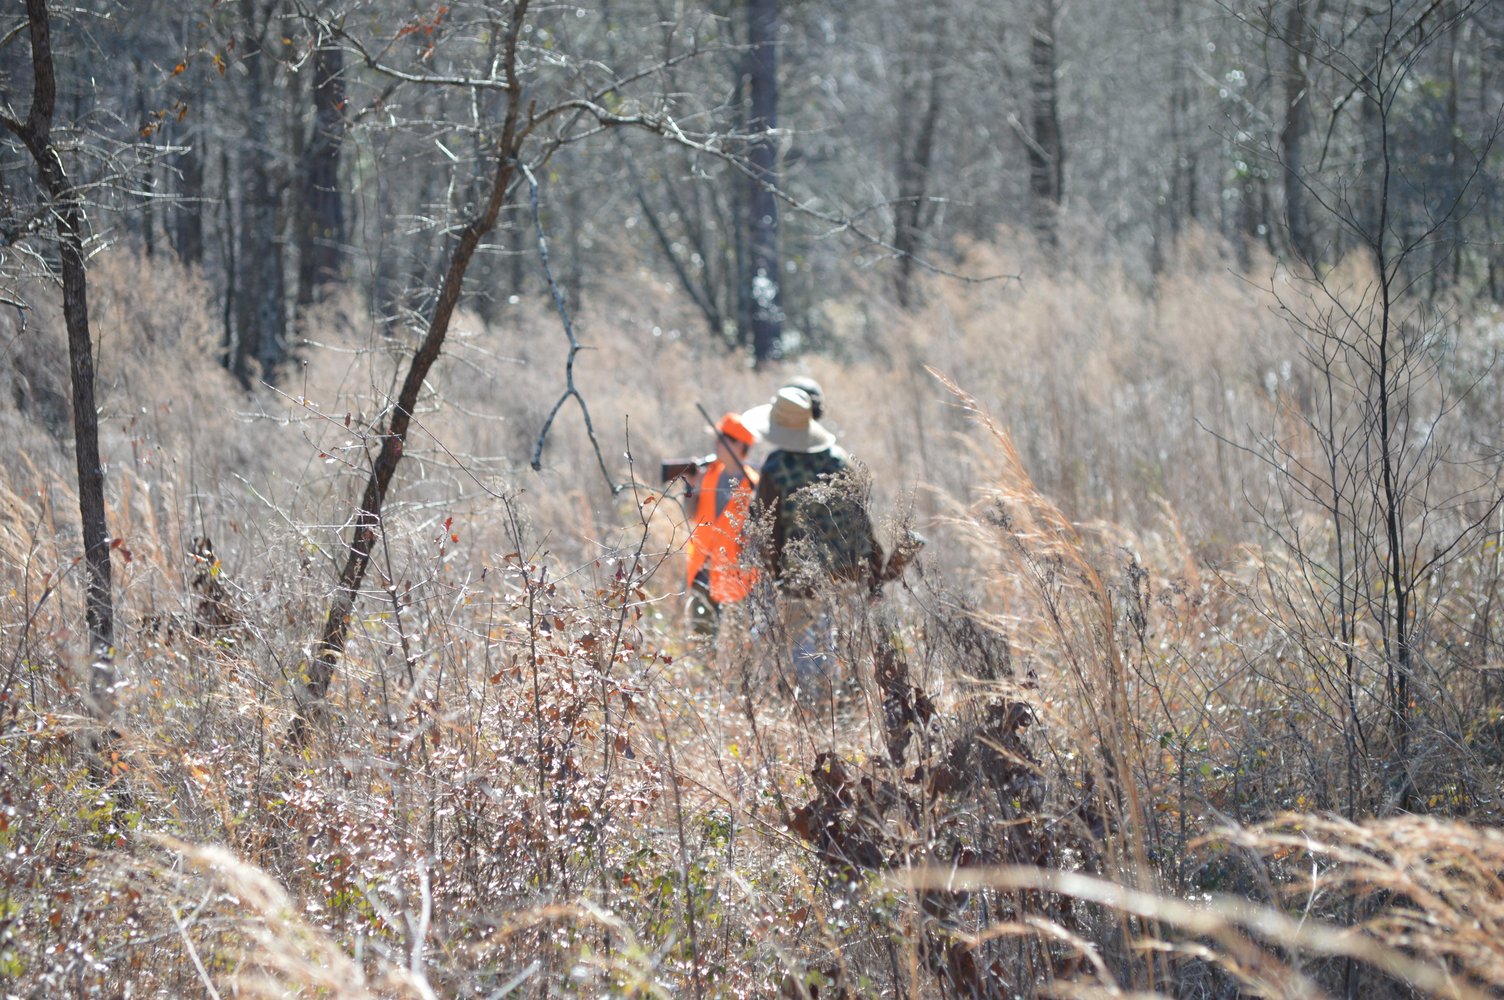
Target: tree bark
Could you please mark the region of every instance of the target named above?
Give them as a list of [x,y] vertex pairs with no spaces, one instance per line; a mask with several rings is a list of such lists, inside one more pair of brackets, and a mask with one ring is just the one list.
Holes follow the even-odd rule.
[[1030,171],[1030,187],[1035,229],[1042,245],[1053,248],[1058,242],[1058,212],[1063,196],[1063,169],[1064,153],[1058,106],[1056,32],[1057,0],[1035,0],[1035,16],[1031,33],[1030,64],[1031,141],[1027,148]]
[[[1446,91],[1444,129],[1448,137],[1446,173],[1449,198],[1460,197],[1468,181],[1464,166],[1467,156],[1466,144],[1463,139],[1463,125],[1460,115],[1460,93],[1461,89],[1459,40],[1460,28],[1445,32],[1444,54]],[[1465,215],[1457,213],[1449,225],[1450,247],[1444,266],[1446,275],[1454,286],[1460,283],[1463,271],[1463,249],[1466,243]],[[1445,5],[1443,20],[1457,16],[1456,2]],[[1444,268],[1438,267],[1433,273],[1433,283],[1439,282]]]
[[[147,158],[141,167],[139,179],[136,181],[144,195],[140,210],[140,233],[143,255],[149,258],[155,254],[155,222],[154,195],[156,166],[153,158]],[[140,59],[135,59],[132,66],[135,88],[137,120],[144,126],[149,120],[145,87]]]
[[749,228],[750,258],[747,279],[755,363],[760,365],[779,356],[783,319],[783,303],[779,247],[779,209],[775,191],[778,185],[777,142],[774,133],[778,119],[778,58],[779,0],[748,0],[748,83],[750,94],[749,130],[757,135],[749,152],[749,168],[752,176]]
[[321,289],[341,278],[344,264],[345,223],[343,194],[340,184],[340,162],[345,128],[344,109],[343,52],[328,38],[316,50],[313,62],[312,95],[315,112],[311,135],[302,159],[301,190],[303,217],[298,220],[298,272],[297,301],[300,307],[310,305],[318,298]]
[[179,259],[186,265],[197,265],[203,262],[204,236],[203,212],[207,206],[204,202],[204,163],[202,153],[199,148],[199,130],[195,127],[182,140],[183,150],[173,156],[173,165],[180,178],[178,191],[183,203],[174,210],[172,227],[174,246]]
[[1168,215],[1169,243],[1174,246],[1187,225],[1195,221],[1197,214],[1197,159],[1189,133],[1189,121],[1191,105],[1191,89],[1186,71],[1187,65],[1184,10],[1184,0],[1170,0],[1171,33],[1177,48],[1171,64],[1169,106],[1170,149]]
[[1305,139],[1309,129],[1310,103],[1307,94],[1309,83],[1306,70],[1312,23],[1307,0],[1292,0],[1286,12],[1285,35],[1286,43],[1285,116],[1280,138],[1281,158],[1284,178],[1285,212],[1291,250],[1303,261],[1313,264],[1315,256],[1314,238],[1311,230],[1305,187]]
[[240,159],[242,175],[240,225],[235,238],[240,266],[231,370],[243,388],[249,389],[258,379],[273,382],[284,356],[286,315],[281,249],[277,231],[276,190],[272,175],[272,147],[267,100],[273,56],[263,43],[273,12],[273,3],[251,5],[245,9],[245,41],[241,56],[248,72],[245,114],[246,136]]
[[114,710],[114,631],[111,558],[104,497],[104,472],[99,454],[95,380],[87,291],[84,211],[77,189],[69,182],[60,153],[51,138],[56,95],[56,81],[51,43],[50,18],[46,0],[27,0],[34,80],[32,103],[25,123],[6,119],[3,124],[24,142],[36,165],[40,182],[52,202],[57,237],[64,314],[69,350],[77,480],[87,585],[85,610],[91,648],[90,692],[93,710],[99,718],[108,718]]
[[900,135],[900,161],[898,167],[898,200],[895,212],[894,249],[897,255],[897,271],[895,279],[895,292],[899,305],[906,308],[912,304],[912,290],[915,256],[921,245],[930,215],[926,207],[934,149],[934,141],[942,108],[943,81],[946,58],[939,44],[932,38],[926,61],[926,97],[924,109],[919,116],[917,133],[911,144],[904,144]]

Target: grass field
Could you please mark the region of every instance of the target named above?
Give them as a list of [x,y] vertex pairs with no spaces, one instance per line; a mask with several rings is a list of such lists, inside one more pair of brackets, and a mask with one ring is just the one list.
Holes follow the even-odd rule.
[[[0,415],[10,457],[0,475],[0,993],[27,997],[978,996],[1497,996],[1504,987],[1503,687],[1493,613],[1502,582],[1497,316],[1468,307],[1403,317],[1410,377],[1396,413],[1412,613],[1398,707],[1390,575],[1364,530],[1376,509],[1366,384],[1322,352],[1332,302],[1363,301],[1363,269],[1336,269],[1321,291],[1267,264],[1239,274],[1215,244],[1195,246],[1151,289],[1108,267],[1043,262],[1016,242],[973,248],[960,272],[1022,277],[970,283],[932,278],[922,310],[902,314],[860,276],[825,309],[827,351],[760,372],[712,347],[660,277],[626,267],[587,291],[575,371],[614,491],[569,400],[530,469],[543,420],[564,391],[565,338],[547,302],[519,302],[495,325],[461,320],[417,415],[326,716],[306,746],[287,739],[379,421],[409,342],[372,334],[357,302],[330,304],[278,385],[243,396],[213,361],[217,316],[193,275],[111,253],[92,272],[119,619],[119,707],[108,731],[90,714],[61,323],[43,309],[0,329],[12,365]],[[867,469],[881,538],[918,529],[930,544],[880,601],[829,593],[837,660],[827,689],[789,695],[786,610],[764,593],[734,610],[714,643],[690,643],[682,624],[684,513],[655,480],[660,458],[709,450],[695,403],[714,413],[756,405],[796,371],[823,382],[830,422]]]

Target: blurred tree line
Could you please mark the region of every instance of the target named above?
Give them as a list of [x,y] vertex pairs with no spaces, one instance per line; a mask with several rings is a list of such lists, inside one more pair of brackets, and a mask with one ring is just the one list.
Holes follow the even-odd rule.
[[[897,303],[912,303],[918,270],[951,267],[959,246],[1004,232],[1032,232],[1040,244],[1129,262],[1147,283],[1195,228],[1319,267],[1362,245],[1347,222],[1386,216],[1397,242],[1421,244],[1412,275],[1504,298],[1496,222],[1504,9],[1460,0],[1271,0],[1267,2],[946,0],[920,6],[893,2],[604,0],[534,9],[524,29],[522,79],[535,110],[588,96],[614,123],[585,108],[538,123],[533,164],[541,186],[539,213],[560,285],[574,304],[629,250],[650,252],[702,314],[708,340],[762,359],[822,345],[821,299],[851,263],[884,268]],[[306,5],[294,0],[88,0],[53,12],[59,150],[85,206],[88,248],[128,242],[149,256],[172,254],[203,269],[221,298],[222,362],[246,386],[273,380],[299,342],[308,309],[336,286],[359,291],[385,330],[419,325],[437,293],[445,248],[483,185],[492,114],[506,95],[495,74],[500,25],[512,5],[368,0]],[[512,296],[545,292],[529,200],[515,190],[471,268],[467,301],[489,318]],[[0,223],[6,283],[53,252],[37,240],[51,208],[21,139],[7,131],[0,146]],[[33,87],[24,9],[0,15],[0,85],[7,116],[20,121]],[[1380,128],[1380,52],[1414,52]]]

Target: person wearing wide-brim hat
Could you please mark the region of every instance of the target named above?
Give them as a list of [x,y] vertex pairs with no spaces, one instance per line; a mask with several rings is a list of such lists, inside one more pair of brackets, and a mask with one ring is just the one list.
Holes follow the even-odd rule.
[[863,486],[852,474],[851,459],[836,443],[835,434],[814,418],[812,397],[801,387],[783,386],[768,403],[741,414],[743,423],[775,448],[763,463],[753,506],[753,517],[771,528],[761,553],[764,572],[784,598],[782,616],[792,644],[790,651],[797,690],[814,692],[834,682],[834,638],[831,620],[817,595],[833,583],[862,582],[875,592],[881,583],[882,552],[874,538]]
[[[764,554],[764,566],[783,591],[808,593],[825,579],[875,582],[883,557],[873,534],[864,495],[851,478],[851,458],[836,442],[836,435],[814,418],[812,397],[801,388],[786,386],[779,389],[770,402],[742,413],[742,423],[774,448],[762,465],[754,506],[757,515],[771,519],[771,536]],[[823,482],[824,488],[810,492],[810,488]],[[786,557],[793,550],[797,558]]]
[[741,421],[776,449],[805,454],[825,451],[835,445],[836,435],[813,417],[813,397],[804,389],[793,386],[781,387],[769,403],[754,407],[741,415]]

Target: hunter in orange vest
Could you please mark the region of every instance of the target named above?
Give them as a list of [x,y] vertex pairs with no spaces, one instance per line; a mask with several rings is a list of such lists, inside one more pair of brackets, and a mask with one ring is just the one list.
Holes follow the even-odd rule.
[[756,569],[741,564],[742,531],[757,483],[757,473],[743,464],[756,437],[735,414],[728,413],[718,422],[716,455],[693,486],[695,504],[688,549],[689,614],[692,628],[701,633],[714,631],[719,606],[746,598],[757,575]]

